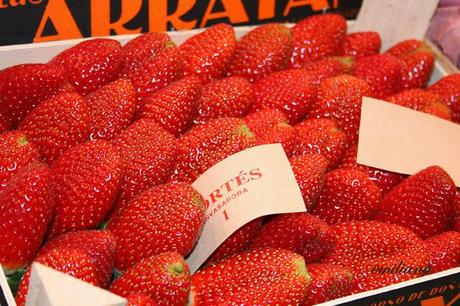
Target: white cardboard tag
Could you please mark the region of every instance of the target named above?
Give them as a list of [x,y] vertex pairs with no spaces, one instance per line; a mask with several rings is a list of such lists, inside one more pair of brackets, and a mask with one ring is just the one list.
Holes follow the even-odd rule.
[[300,212],[306,211],[302,196],[291,167],[283,149],[280,144],[268,144],[254,147],[232,155],[209,169],[191,185],[205,197],[207,208],[206,219],[201,236],[194,250],[187,260],[192,272],[196,271],[217,248],[222,242],[243,225],[259,217],[272,214]]
[[363,97],[357,159],[358,163],[390,171],[407,174],[413,174],[429,166],[438,165],[448,172],[457,186],[460,186],[460,125],[448,121],[434,116],[380,100]]
[[78,306],[82,305],[89,306],[125,306],[127,302],[126,299],[100,288],[94,286],[88,283],[60,272],[53,269],[37,263],[33,263],[31,267],[31,272],[27,297],[26,306]]
[[16,304],[12,293],[9,287],[5,274],[4,274],[2,266],[0,264],[0,305],[11,306],[16,306]]
[[363,31],[375,31],[380,34],[382,41],[382,50],[386,50],[393,45],[403,40],[413,38],[423,40],[431,19],[438,4],[439,0],[364,0],[354,25],[351,30],[354,32]]

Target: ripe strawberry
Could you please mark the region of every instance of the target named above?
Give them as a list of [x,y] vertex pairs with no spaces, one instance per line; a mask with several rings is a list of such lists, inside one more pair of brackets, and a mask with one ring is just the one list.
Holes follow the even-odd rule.
[[153,186],[163,183],[173,171],[177,151],[174,137],[151,119],[142,119],[135,122],[121,133],[114,141],[114,145],[118,150],[125,164],[122,182],[115,210],[116,211],[120,210],[128,201],[141,192]]
[[356,62],[354,74],[355,76],[368,82],[371,88],[372,97],[383,99],[398,92],[401,88],[402,76],[402,64],[398,59],[388,54],[377,54],[358,59]]
[[199,271],[192,276],[192,284],[189,303],[193,305],[232,305],[236,302],[246,305],[266,305],[270,304],[295,305],[299,304],[303,299],[310,280],[303,258],[299,255],[287,250],[264,248],[241,253],[225,259],[213,265],[207,267]]
[[293,46],[293,51],[290,60],[291,67],[301,67],[307,62],[323,59],[325,57],[337,55],[340,53],[347,28],[346,21],[342,16],[334,14],[313,15],[297,23],[291,30]]
[[344,74],[349,74],[353,72],[354,68],[354,60],[350,57],[341,56],[343,57],[329,57],[319,60],[311,62],[306,62],[303,68],[311,74],[315,76],[315,83],[319,84],[322,79],[338,76]]
[[7,186],[0,191],[0,209],[2,213],[0,220],[0,237],[2,237],[2,242],[0,246],[0,263],[4,269],[13,270],[26,267],[32,261],[40,247],[48,226],[51,220],[54,208],[54,200],[52,187],[49,181],[51,174],[50,170],[46,164],[40,162],[36,162],[29,165],[23,166],[10,180]]
[[177,136],[187,130],[191,125],[197,110],[197,106],[201,91],[201,87],[199,79],[195,77],[185,77],[168,86],[153,93],[144,99],[139,118],[146,118],[154,120],[163,128],[175,136]]
[[149,257],[144,259],[129,269],[120,277],[113,282],[110,287],[110,291],[121,296],[126,297],[132,294],[144,294],[151,298],[159,305],[185,305],[191,284],[189,267],[180,254],[173,252],[168,252]]
[[10,130],[11,129],[11,125],[9,121],[6,116],[6,114],[5,116],[1,110],[0,113],[0,133],[2,133]]
[[423,242],[417,235],[410,230],[401,226],[374,221],[353,221],[341,223],[332,227],[337,237],[337,245],[331,254],[321,260],[321,262],[341,266],[350,270],[354,277],[353,293],[375,289],[418,277],[427,272],[429,259],[428,251]]
[[52,164],[52,182],[55,188],[56,200],[56,208],[54,218],[48,233],[49,238],[71,231],[94,228],[104,219],[113,206],[122,176],[122,160],[113,146],[102,139],[77,145],[68,150]]
[[39,160],[40,156],[35,145],[29,142],[26,136],[21,131],[13,131],[0,134],[0,191],[5,187],[10,179],[19,171],[24,167]]
[[134,293],[136,294],[131,294],[126,297],[127,299],[127,306],[157,306],[158,304],[153,301],[149,296],[142,294]]
[[426,89],[431,93],[438,94],[442,99],[443,103],[450,107],[454,121],[458,123],[460,120],[460,103],[458,102],[460,95],[460,73],[456,74],[452,74],[444,77]]
[[287,117],[290,124],[296,123],[304,118],[311,105],[316,98],[316,85],[314,85],[315,77],[303,69],[289,69],[276,72],[254,83],[254,90],[255,100],[253,110],[259,110],[267,108],[273,108],[282,111]]
[[89,139],[103,139],[110,140],[119,135],[121,131],[129,125],[134,114],[136,106],[136,99],[134,89],[130,81],[123,79],[119,79],[102,87],[93,93],[85,97],[86,105],[87,103],[92,120]]
[[114,80],[118,77],[122,63],[121,50],[121,46],[118,41],[111,39],[98,38],[84,41],[74,46],[63,51],[53,58],[50,63],[54,64],[63,68],[68,76],[70,82],[81,95],[86,95],[98,89],[104,85]]
[[307,265],[307,270],[311,277],[311,283],[307,290],[306,297],[300,305],[305,306],[311,306],[346,296],[351,295],[353,284],[353,275],[348,269],[333,265],[327,264],[316,263]]
[[324,156],[328,161],[328,169],[330,170],[335,168],[339,163],[343,156],[347,143],[347,137],[342,131],[338,129],[335,123],[329,119],[307,119],[296,125],[295,127],[297,131],[297,143],[293,155],[320,154]]
[[85,141],[88,137],[90,129],[91,120],[88,107],[82,97],[74,93],[63,93],[43,102],[30,113],[21,123],[19,128],[27,137],[30,141],[36,145],[38,150],[41,155],[47,162],[51,162],[57,159],[65,150]]
[[262,226],[256,237],[252,240],[251,245],[254,248],[266,247],[273,248],[278,248],[290,250],[303,256],[306,263],[315,262],[330,253],[334,248],[336,242],[336,238],[334,234],[326,223],[318,218],[307,213],[293,213],[280,215],[275,217]]
[[380,199],[380,190],[369,178],[364,172],[350,168],[341,168],[332,171],[326,174],[324,180],[324,186],[317,203],[312,212],[323,220],[331,224],[354,220],[361,220],[371,218],[377,210]]
[[224,73],[234,54],[236,43],[235,33],[233,27],[227,24],[221,23],[211,27],[200,33],[194,35],[185,41],[179,48],[181,54],[184,61],[184,75],[197,75],[204,84],[210,81],[223,77]]
[[353,57],[353,58],[357,59],[380,53],[379,52],[381,47],[381,39],[379,33],[369,31],[371,32],[358,32],[347,34],[344,39],[343,46],[343,51],[344,55]]
[[249,113],[248,115],[243,118],[245,122],[251,131],[257,136],[264,134],[266,130],[280,123],[287,123],[287,119],[286,115],[282,112],[276,109],[266,108],[268,109],[263,109],[259,111]]
[[444,104],[438,103],[432,103],[424,106],[421,111],[428,114],[450,121],[453,121],[453,118],[452,113],[449,107]]
[[431,166],[409,177],[403,181],[386,195],[380,204],[379,210],[375,218],[380,221],[397,224],[407,227],[424,239],[442,232],[448,228],[450,219],[453,212],[453,202],[456,190],[455,185],[450,176],[441,168],[437,166]]
[[171,178],[174,181],[180,181],[190,183],[194,182],[197,178],[209,168],[227,157],[231,155],[255,145],[256,141],[254,134],[248,128],[242,119],[232,118],[222,118],[209,121],[205,124],[195,126],[177,140],[178,154],[174,172]]
[[204,201],[201,195],[190,186],[184,183],[171,183],[169,184],[161,185],[148,189],[128,203],[126,207],[110,219],[107,228],[117,237],[117,252],[115,266],[119,269],[124,270],[131,267],[143,259],[162,252],[175,251],[185,257],[191,251],[197,240],[204,221],[205,211]]
[[325,176],[327,169],[328,162],[326,158],[318,154],[307,154],[290,158],[289,161],[300,189],[307,210],[310,210],[316,203],[322,190]]
[[422,41],[415,39],[408,39],[397,43],[393,46],[388,49],[385,53],[387,53],[399,58],[411,53],[421,47],[422,47],[423,43]]
[[37,106],[44,101],[59,93],[66,91],[66,79],[64,71],[60,68],[54,65],[44,64],[24,64],[11,67],[2,72],[0,87],[0,107],[6,120],[15,127],[20,122]]
[[428,250],[429,250],[430,260],[431,273],[439,272],[460,266],[460,233],[455,231],[448,231],[428,238],[425,242]]
[[454,231],[460,232],[460,193],[458,192],[457,192],[453,202],[454,208],[453,228]]
[[318,99],[313,105],[308,115],[309,118],[327,118],[335,121],[339,129],[345,132],[350,143],[357,143],[358,137],[361,111],[362,97],[371,95],[371,89],[369,85],[366,81],[347,75],[342,75],[336,77],[325,79],[320,83],[318,91]]
[[296,143],[297,136],[296,138],[297,133],[294,127],[293,127],[287,123],[279,123],[267,129],[267,131],[261,135],[257,136],[257,145],[269,144],[278,143],[282,144],[284,150],[288,158],[292,156]]
[[225,240],[212,254],[207,261],[207,263],[214,263],[219,261],[225,258],[247,250],[251,241],[257,234],[262,224],[262,218],[258,218],[249,222],[241,227]]
[[256,81],[264,77],[273,72],[286,68],[292,48],[291,41],[291,34],[289,29],[285,26],[281,24],[273,24],[260,25],[246,34],[237,42],[235,49],[234,56],[228,65],[227,75],[234,76],[238,76],[246,78],[251,82]]

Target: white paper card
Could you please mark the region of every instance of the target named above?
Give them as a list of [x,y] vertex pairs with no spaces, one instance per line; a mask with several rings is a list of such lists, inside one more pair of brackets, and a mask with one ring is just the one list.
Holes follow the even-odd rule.
[[0,305],[2,305],[7,304],[4,306],[16,306],[16,304],[14,298],[10,289],[5,275],[2,267],[0,264]]
[[373,98],[363,97],[357,159],[358,163],[390,171],[407,174],[413,174],[429,166],[438,165],[448,172],[457,186],[460,186],[460,125],[448,121],[437,117]]
[[403,40],[413,38],[422,40],[424,37],[439,0],[364,0],[354,25],[351,30],[354,32],[363,31],[376,31],[381,35],[382,41],[382,50],[386,50],[393,45]]
[[306,211],[302,196],[283,148],[280,144],[268,144],[254,147],[232,155],[209,169],[191,185],[202,194],[206,201],[207,209],[205,222],[201,236],[194,250],[187,260],[192,272],[196,271],[217,248],[222,242],[243,225],[259,217],[272,214],[300,212]]
[[27,297],[26,306],[78,306],[82,305],[89,306],[125,306],[127,302],[126,299],[100,288],[94,286],[88,283],[60,272],[53,269],[37,263],[33,263],[31,269],[31,273]]

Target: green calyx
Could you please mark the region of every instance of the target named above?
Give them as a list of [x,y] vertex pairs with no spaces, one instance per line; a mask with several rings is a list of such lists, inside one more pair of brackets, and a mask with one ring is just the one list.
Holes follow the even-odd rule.
[[295,262],[296,268],[297,266],[296,272],[298,275],[306,279],[308,284],[310,283],[311,279],[306,267],[305,261],[302,257],[295,260]]
[[179,276],[183,274],[184,270],[184,266],[180,263],[173,263],[168,266],[168,271],[172,274],[176,276]]
[[3,270],[5,275],[7,279],[8,284],[14,296],[15,295],[16,295],[19,285],[20,282],[27,269],[23,268],[19,268],[14,270],[10,270],[3,267]]
[[238,130],[243,136],[247,138],[251,138],[255,137],[253,133],[246,124],[243,124],[239,126]]
[[18,145],[21,147],[23,147],[29,144],[29,142],[27,138],[25,137],[27,136],[21,136],[18,140]]
[[203,202],[201,197],[197,195],[193,195],[192,202],[194,205],[198,206],[201,210],[205,211],[206,208],[204,202]]

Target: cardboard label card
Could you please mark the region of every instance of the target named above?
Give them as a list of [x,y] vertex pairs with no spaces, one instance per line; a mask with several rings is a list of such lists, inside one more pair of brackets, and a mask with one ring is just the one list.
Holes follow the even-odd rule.
[[2,266],[0,264],[0,305],[5,306],[16,306],[16,304],[13,296],[8,284],[5,274],[4,274]]
[[78,306],[82,305],[89,306],[123,306],[128,302],[123,298],[108,291],[94,286],[88,283],[60,272],[53,269],[37,263],[33,263],[31,269],[31,273],[27,297],[26,306]]
[[259,217],[272,214],[301,212],[306,211],[302,196],[287,158],[281,144],[271,144],[251,148],[233,155],[210,168],[191,185],[202,194],[206,201],[207,210],[203,230],[195,248],[187,260],[192,272],[196,271],[217,248],[222,242],[243,225]]
[[413,174],[429,166],[437,165],[443,168],[453,179],[456,185],[460,187],[460,125],[448,121],[434,116],[380,100],[365,97],[363,98],[357,159],[358,163],[390,171],[407,174]]

